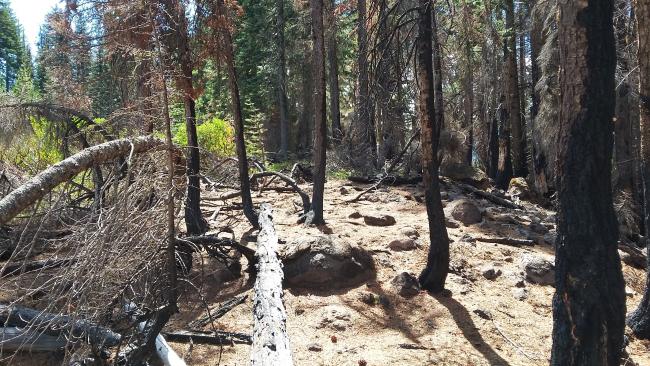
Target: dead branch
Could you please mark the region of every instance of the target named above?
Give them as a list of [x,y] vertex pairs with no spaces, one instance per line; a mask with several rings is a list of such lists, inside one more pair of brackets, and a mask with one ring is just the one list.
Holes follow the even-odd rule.
[[46,260],[33,261],[24,263],[15,263],[10,265],[6,265],[0,272],[0,276],[2,278],[20,275],[31,272],[39,270],[55,269],[60,267],[69,265],[75,263],[75,259],[48,259]]
[[124,155],[144,152],[163,144],[162,140],[149,136],[130,139],[121,139],[108,142],[88,148],[48,168],[35,176],[0,200],[0,224],[6,223],[22,211],[43,197],[58,185],[70,179],[79,173],[95,165],[104,163]]
[[476,188],[466,184],[461,183],[457,183],[458,187],[470,193],[474,194],[478,196],[486,199],[498,205],[514,209],[519,209],[523,210],[524,207],[504,198],[498,196]]
[[534,240],[523,239],[507,238],[506,237],[498,238],[476,237],[478,238],[472,238],[476,240],[476,241],[488,243],[493,243],[519,247],[520,246],[534,246]]
[[222,317],[237,306],[243,303],[248,299],[248,294],[243,296],[235,297],[225,302],[215,309],[209,309],[207,315],[203,317],[189,323],[188,326],[193,329],[197,329],[203,327],[209,323],[214,321]]
[[263,177],[273,176],[278,178],[285,182],[289,186],[301,197],[302,202],[303,206],[303,210],[305,214],[310,211],[311,207],[311,203],[309,195],[300,188],[297,184],[295,180],[288,176],[284,174],[277,172],[268,171],[254,173],[250,178],[251,182],[252,182]]
[[245,344],[252,344],[252,337],[246,334],[220,331],[203,332],[193,331],[177,331],[173,332],[167,332],[163,333],[166,338],[167,339],[172,342],[191,342],[200,344],[221,345],[230,345],[238,343]]

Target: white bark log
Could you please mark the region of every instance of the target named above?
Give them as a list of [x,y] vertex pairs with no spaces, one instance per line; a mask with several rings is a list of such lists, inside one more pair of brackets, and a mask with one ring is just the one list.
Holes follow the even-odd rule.
[[253,307],[254,321],[253,342],[251,352],[251,366],[292,366],[293,362],[286,327],[286,312],[282,301],[283,293],[282,287],[283,275],[282,265],[277,256],[278,237],[273,226],[271,205],[262,204],[259,214],[260,231],[258,235],[256,257],[257,278],[254,287],[254,303]]
[[67,340],[62,336],[57,337],[44,334],[34,331],[27,330],[16,327],[5,327],[0,329],[0,352],[9,351],[24,351],[28,352],[43,351],[51,352],[60,350],[66,346]]

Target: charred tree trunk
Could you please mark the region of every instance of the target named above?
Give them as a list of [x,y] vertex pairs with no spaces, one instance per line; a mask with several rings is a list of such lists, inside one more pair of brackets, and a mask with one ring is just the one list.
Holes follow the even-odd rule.
[[284,0],[276,0],[277,31],[278,63],[277,67],[278,87],[278,103],[280,119],[280,149],[279,154],[281,160],[286,160],[288,151],[289,129],[289,124],[286,75],[286,61],[285,38],[284,34],[285,30]]
[[561,106],[560,111],[560,135],[558,165],[559,214],[556,250],[556,290],[553,301],[553,315],[554,319],[552,357],[552,365],[619,365],[624,345],[625,309],[625,292],[620,260],[617,250],[618,228],[612,200],[611,163],[613,143],[613,126],[616,55],[613,28],[613,1],[588,0],[583,2],[559,1],[559,33]]
[[196,128],[196,119],[195,102],[193,98],[188,96],[184,99],[185,115],[185,120],[188,142],[187,175],[187,195],[185,205],[185,220],[188,234],[193,235],[197,235],[206,231],[206,223],[202,216],[200,208],[200,154],[198,146],[198,138]]
[[358,85],[356,107],[357,121],[356,132],[360,143],[367,144],[370,149],[372,165],[376,165],[376,154],[377,142],[375,132],[375,128],[372,110],[372,103],[370,98],[369,81],[368,50],[367,17],[367,11],[366,0],[357,0],[358,14],[358,23],[357,27],[358,47],[357,63],[358,69]]
[[616,186],[618,191],[625,191],[632,193],[634,185],[634,163],[632,125],[630,111],[630,85],[627,79],[630,69],[627,57],[628,18],[625,11],[627,7],[627,1],[623,0],[618,0],[616,3],[619,15],[616,19],[615,24],[615,31],[617,46],[617,56],[618,70],[621,80],[617,85],[616,94],[616,105],[614,127],[615,125],[615,170],[617,173]]
[[257,277],[254,287],[253,311],[255,320],[251,350],[251,366],[291,366],[293,363],[286,326],[287,316],[282,299],[283,295],[282,283],[284,277],[281,263],[277,256],[278,240],[272,221],[272,208],[267,204],[262,204],[259,217],[260,227],[256,254],[257,262]]
[[323,209],[325,176],[326,160],[327,135],[326,116],[326,96],[325,53],[323,21],[323,0],[310,0],[312,26],[313,34],[313,64],[312,68],[315,85],[313,94],[314,118],[314,157],[312,209],[313,216],[307,220],[307,223],[317,225],[324,224]]
[[[228,82],[230,91],[231,105],[234,120],[236,151],[237,155],[241,197],[244,214],[253,227],[258,227],[258,218],[253,203],[251,194],[248,163],[244,133],[244,124],[238,82],[237,70],[235,66],[233,45],[230,30],[224,27],[222,33],[224,42],[223,47],[223,54],[228,72]],[[225,8],[224,0],[218,0],[218,4],[221,14],[227,14]]]
[[[641,172],[643,179],[643,197],[645,209],[644,216],[646,232],[646,241],[650,250],[650,240],[647,239],[650,226],[650,2],[646,0],[635,0],[635,11],[638,39],[638,57],[640,80],[639,86],[640,106],[641,150]],[[636,310],[629,316],[627,323],[637,337],[644,339],[650,339],[650,261],[649,259],[645,293],[641,302]]]
[[335,142],[340,141],[342,137],[340,102],[339,73],[338,62],[337,31],[337,24],[335,11],[336,5],[335,0],[328,0],[327,9],[328,7],[327,53],[329,69],[330,110],[331,118],[332,137]]
[[432,56],[433,52],[432,45],[432,3],[428,0],[419,0],[418,17],[418,35],[416,41],[417,54],[416,73],[419,87],[418,100],[418,108],[421,132],[421,145],[423,177],[429,229],[430,247],[426,266],[418,278],[423,289],[436,293],[443,291],[449,268],[449,241],[446,229],[438,179],[439,163],[437,155],[440,133],[442,127],[436,117],[434,91],[433,69]]
[[[444,127],[444,109],[443,88],[442,65],[442,48],[439,41],[436,14],[434,6],[432,4],[431,15],[431,22],[432,32],[431,32],[433,52],[433,65],[434,97],[434,116],[435,120],[434,123],[440,132]],[[437,149],[438,141],[436,141],[436,149],[434,150],[437,160]],[[440,133],[438,131],[438,139]]]
[[530,119],[531,143],[532,174],[534,182],[534,188],[538,194],[543,195],[548,194],[548,185],[546,175],[546,157],[544,152],[539,145],[537,134],[538,130],[537,125],[537,117],[539,112],[541,99],[539,91],[537,87],[541,77],[541,71],[539,59],[540,52],[544,43],[544,38],[543,31],[544,21],[541,12],[537,7],[537,5],[534,1],[531,5],[530,55],[531,59],[531,86],[530,90],[531,94]]
[[464,2],[463,7],[464,28],[466,40],[465,43],[465,73],[463,82],[464,86],[464,93],[465,93],[463,102],[464,116],[463,126],[467,134],[467,151],[465,157],[465,164],[472,167],[474,138],[473,129],[474,103],[474,95],[473,52],[473,47],[470,36],[471,28],[472,27],[470,14],[471,10],[470,6]]
[[527,173],[525,154],[524,133],[524,126],[522,120],[520,95],[519,91],[516,44],[516,34],[514,4],[514,0],[506,0],[505,5],[506,23],[507,33],[504,39],[504,52],[505,72],[506,94],[506,101],[509,130],[511,134],[511,150],[513,174],[520,177],[525,177]]
[[497,108],[497,112],[499,120],[498,129],[498,159],[495,183],[497,187],[504,190],[508,188],[510,180],[513,175],[513,167],[511,157],[511,146],[510,123],[507,108],[504,104],[505,98],[502,98],[499,107]]

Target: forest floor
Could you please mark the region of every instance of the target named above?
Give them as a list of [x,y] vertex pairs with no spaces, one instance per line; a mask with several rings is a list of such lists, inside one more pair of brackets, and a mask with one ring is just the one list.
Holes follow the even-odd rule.
[[[428,248],[428,228],[425,205],[421,203],[422,191],[418,186],[385,187],[366,195],[357,203],[346,202],[366,186],[331,179],[326,186],[325,217],[328,225],[321,227],[307,227],[297,223],[298,210],[290,193],[264,192],[255,198],[256,203],[269,202],[273,205],[275,226],[281,243],[303,237],[331,234],[355,243],[372,254],[376,270],[371,279],[354,288],[309,290],[287,289],[284,298],[288,316],[287,325],[295,365],[548,365],[550,356],[552,325],[552,298],[555,288],[526,282],[523,289],[521,259],[533,254],[553,261],[553,247],[548,244],[520,247],[472,241],[471,237],[527,237],[526,225],[536,217],[552,222],[553,213],[526,201],[524,211],[501,208],[487,201],[466,196],[453,183],[442,188],[445,206],[460,198],[469,198],[485,211],[482,223],[448,229],[451,242],[451,272],[447,279],[448,294],[433,296],[423,291],[411,298],[399,297],[390,280],[403,270],[417,274],[425,267]],[[204,314],[206,304],[212,307],[237,295],[248,294],[248,301],[232,310],[215,323],[216,329],[251,334],[253,326],[251,285],[247,273],[222,285],[224,270],[212,259],[205,257],[196,260],[191,280],[199,291],[189,289],[181,300],[181,313],[168,325],[168,330],[186,328],[188,323]],[[248,365],[250,345],[216,346],[171,343],[173,348],[192,365]],[[628,311],[634,310],[642,295],[645,271],[624,264]],[[628,330],[629,365],[650,365],[650,342],[635,339]],[[403,237],[403,228],[414,228],[419,233],[418,248],[411,251],[394,251],[387,248],[390,241]],[[349,218],[355,212],[389,214],[397,220],[395,225],[384,227],[367,226],[362,219]],[[490,281],[481,274],[487,265],[503,273]],[[242,215],[234,229],[238,239],[249,227]],[[368,305],[361,299],[369,293],[375,294],[382,304]],[[206,207],[206,215],[211,215],[216,207]]]

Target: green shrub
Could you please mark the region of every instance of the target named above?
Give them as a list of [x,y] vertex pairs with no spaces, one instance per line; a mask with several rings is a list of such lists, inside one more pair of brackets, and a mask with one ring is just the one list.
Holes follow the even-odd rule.
[[[200,148],[218,156],[230,156],[234,155],[235,148],[234,137],[234,130],[229,123],[216,117],[197,126],[198,144]],[[187,146],[187,137],[185,123],[177,125],[174,132],[174,142],[182,146]]]
[[60,143],[53,135],[51,129],[50,122],[43,118],[29,117],[31,127],[30,131],[20,132],[4,145],[6,146],[0,146],[0,160],[11,163],[27,173],[34,174],[63,159]]

